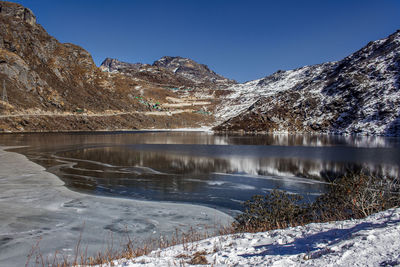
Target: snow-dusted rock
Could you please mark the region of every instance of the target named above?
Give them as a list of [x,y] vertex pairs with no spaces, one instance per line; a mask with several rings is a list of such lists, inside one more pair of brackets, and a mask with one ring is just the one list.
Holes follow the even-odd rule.
[[360,50],[340,61],[305,67],[288,71],[279,71],[270,76],[243,84],[233,86],[228,89],[232,91],[215,114],[222,124],[214,128],[219,131],[233,131],[242,130],[252,132],[256,131],[275,132],[296,132],[353,133],[380,135],[400,135],[400,30],[384,39],[372,42]]

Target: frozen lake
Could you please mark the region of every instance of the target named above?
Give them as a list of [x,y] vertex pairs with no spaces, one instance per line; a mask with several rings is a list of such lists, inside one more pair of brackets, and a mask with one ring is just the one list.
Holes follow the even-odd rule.
[[0,266],[17,260],[24,265],[31,246],[41,237],[41,250],[48,254],[55,250],[67,251],[73,248],[81,232],[90,252],[104,247],[107,234],[112,233],[117,240],[127,234],[139,240],[160,235],[170,235],[175,229],[193,226],[200,230],[217,223],[229,223],[241,208],[241,203],[255,194],[263,194],[275,188],[303,195],[311,201],[325,190],[325,182],[345,173],[365,169],[377,174],[399,176],[400,156],[400,143],[398,138],[294,135],[240,136],[215,135],[204,132],[116,132],[112,133],[86,133],[24,134],[0,135],[0,146],[25,146],[21,148],[11,150],[19,153],[0,152],[0,166]]
[[55,134],[29,134],[0,136],[0,144],[9,145],[26,145],[30,147],[14,150],[25,155],[31,160],[47,168],[49,172],[56,174],[72,190],[93,195],[112,196],[145,200],[164,201],[205,205],[232,214],[241,209],[241,202],[247,200],[254,194],[264,194],[270,190],[276,188],[303,195],[307,198],[312,199],[326,188],[324,183],[344,173],[366,169],[379,174],[399,176],[400,150],[399,140],[395,138],[369,137],[317,136],[294,135],[244,136],[224,136],[201,132],[138,132],[132,133]]

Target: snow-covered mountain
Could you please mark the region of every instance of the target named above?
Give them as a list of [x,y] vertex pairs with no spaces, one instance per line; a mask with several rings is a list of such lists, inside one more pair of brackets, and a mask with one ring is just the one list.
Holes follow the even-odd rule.
[[340,61],[305,67],[288,71],[279,71],[270,76],[257,80],[233,86],[229,88],[232,92],[225,97],[224,104],[217,109],[216,115],[221,124],[213,129],[220,131],[275,132],[307,132],[330,133],[354,133],[384,135],[400,135],[400,30],[386,38],[368,43],[365,47]]

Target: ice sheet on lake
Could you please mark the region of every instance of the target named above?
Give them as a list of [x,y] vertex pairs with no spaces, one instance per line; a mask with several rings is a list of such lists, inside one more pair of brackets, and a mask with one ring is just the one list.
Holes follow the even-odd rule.
[[0,148],[0,266],[25,266],[26,258],[32,246],[41,238],[40,249],[45,257],[57,250],[72,253],[82,232],[82,248],[88,247],[89,254],[106,248],[111,234],[116,248],[128,234],[132,240],[142,240],[147,238],[172,235],[176,228],[184,230],[193,227],[199,230],[218,224],[227,224],[233,221],[231,217],[219,211],[205,207],[185,204],[181,204],[141,201],[92,196],[74,192],[67,189],[59,178],[45,171],[43,167],[29,161],[25,156],[15,153],[7,152]]

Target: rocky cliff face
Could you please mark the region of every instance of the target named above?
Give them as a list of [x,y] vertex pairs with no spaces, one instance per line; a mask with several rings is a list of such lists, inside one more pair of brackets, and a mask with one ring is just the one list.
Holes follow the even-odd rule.
[[2,16],[11,17],[12,19],[16,19],[20,21],[22,21],[31,25],[32,26],[36,24],[36,18],[32,11],[29,9],[24,7],[17,4],[12,3],[0,2],[0,12]]
[[214,129],[221,131],[278,132],[354,133],[386,135],[400,135],[400,30],[386,38],[370,43],[360,50],[340,61],[307,67],[289,71],[280,71],[262,79],[231,87],[232,93],[226,97],[225,102],[229,103],[219,108],[217,115],[222,123]]

